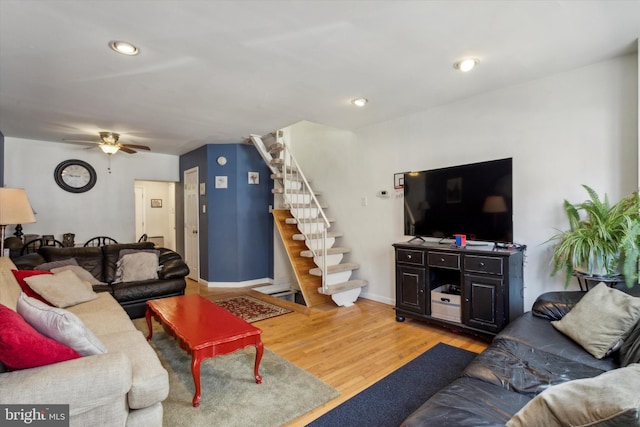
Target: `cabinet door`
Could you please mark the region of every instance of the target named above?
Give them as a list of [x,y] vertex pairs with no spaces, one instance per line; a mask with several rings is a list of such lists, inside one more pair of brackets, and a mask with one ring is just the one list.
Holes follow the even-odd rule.
[[504,308],[504,286],[502,278],[468,274],[464,276],[463,308],[463,322],[468,326],[492,332],[496,332],[502,329],[505,323]]
[[396,269],[396,307],[402,309],[414,312],[420,314],[428,314],[426,311],[427,307],[425,293],[425,269],[401,265],[398,265]]

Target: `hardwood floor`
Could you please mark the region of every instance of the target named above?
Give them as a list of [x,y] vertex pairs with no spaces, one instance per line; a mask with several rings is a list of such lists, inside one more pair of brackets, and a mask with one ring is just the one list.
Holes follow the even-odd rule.
[[337,307],[332,303],[309,308],[260,293],[249,288],[208,288],[188,279],[187,293],[197,293],[210,299],[245,294],[295,310],[291,313],[253,323],[263,331],[262,340],[266,347],[340,391],[340,396],[291,422],[286,426],[304,426],[408,362],[440,342],[478,353],[487,348],[487,343],[462,334],[457,334],[445,329],[410,320],[401,323],[395,321],[395,312],[392,306],[360,298],[353,307]]

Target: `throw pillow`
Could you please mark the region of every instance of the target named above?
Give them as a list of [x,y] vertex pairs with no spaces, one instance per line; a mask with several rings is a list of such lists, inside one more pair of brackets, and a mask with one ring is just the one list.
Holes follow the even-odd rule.
[[117,264],[116,279],[113,283],[149,280],[158,278],[158,267],[159,269],[158,253],[139,251],[135,253],[124,254],[118,261]]
[[604,373],[596,377],[570,381],[550,387],[538,395],[513,416],[507,423],[507,427],[538,427],[604,425],[611,426],[637,426],[640,415],[640,395],[639,391],[640,377],[640,364],[633,364],[628,367],[616,369]]
[[99,280],[94,277],[89,271],[77,265],[70,265],[66,266],[52,268],[50,271],[55,274],[59,273],[63,271],[71,271],[75,273],[80,279],[87,282],[91,285],[95,285],[102,284]]
[[81,357],[76,351],[41,334],[32,327],[17,313],[7,307],[0,305],[0,361],[11,370],[24,369],[51,364]]
[[70,265],[78,265],[77,261],[73,258],[70,258],[66,259],[44,263],[37,266],[38,269],[41,270],[46,271],[50,271],[51,269],[65,266]]
[[57,307],[64,308],[95,299],[99,296],[93,290],[88,287],[71,271],[64,271],[57,274],[36,276],[25,278],[25,281],[37,292],[41,295],[53,305]]
[[38,275],[51,275],[52,273],[47,271],[37,270],[11,270],[18,283],[23,292],[28,296],[39,300],[49,305],[53,305],[35,291],[29,286],[25,280],[25,278]]
[[579,344],[588,352],[599,360],[619,348],[625,338],[640,318],[640,298],[633,297],[618,290],[607,287],[604,283],[600,283],[584,295],[571,311],[560,320],[551,322],[556,329],[568,336]]
[[28,297],[24,293],[19,296],[17,307],[17,311],[25,320],[30,325],[40,333],[65,345],[73,349],[83,356],[87,356],[106,353],[107,350],[102,343],[83,323],[76,315],[66,310],[49,306],[33,298]]

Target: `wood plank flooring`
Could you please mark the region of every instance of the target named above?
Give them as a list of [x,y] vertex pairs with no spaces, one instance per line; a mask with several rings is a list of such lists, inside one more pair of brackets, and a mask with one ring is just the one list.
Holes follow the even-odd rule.
[[266,347],[339,390],[340,396],[291,422],[287,426],[304,426],[421,354],[428,349],[440,342],[478,353],[487,348],[487,343],[468,336],[451,332],[445,329],[411,320],[400,323],[395,321],[395,312],[392,306],[360,298],[353,307],[337,307],[331,303],[310,308],[260,293],[249,288],[209,288],[188,279],[187,293],[196,293],[213,300],[236,295],[247,295],[295,310],[291,313],[253,323],[263,331],[262,340]]

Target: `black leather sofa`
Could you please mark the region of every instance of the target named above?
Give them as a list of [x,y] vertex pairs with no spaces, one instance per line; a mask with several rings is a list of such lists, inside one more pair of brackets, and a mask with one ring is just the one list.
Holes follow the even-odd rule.
[[74,258],[79,266],[90,272],[103,285],[93,285],[94,291],[111,293],[132,319],[145,316],[147,300],[173,296],[184,295],[186,286],[185,278],[189,272],[189,268],[178,253],[165,248],[155,248],[159,253],[159,264],[158,279],[128,282],[115,283],[117,266],[121,250],[153,250],[155,245],[151,242],[106,245],[101,247],[53,247],[47,246],[39,248],[38,252],[20,257],[13,260],[18,269],[37,269],[40,264]]
[[[458,378],[430,398],[402,423],[402,427],[438,427],[503,426],[522,408],[541,392],[555,385],[578,379],[591,378],[620,367],[619,351],[602,359],[596,359],[578,344],[554,328],[550,321],[562,319],[586,293],[578,291],[547,292],[538,297],[531,310],[516,319],[494,338],[490,346],[470,363]],[[637,415],[634,421],[588,424],[601,426],[640,425]],[[619,287],[623,292],[640,297],[640,285],[630,289]],[[635,348],[640,347],[640,321],[631,335],[637,342]],[[637,394],[640,397],[640,383],[638,383]]]

